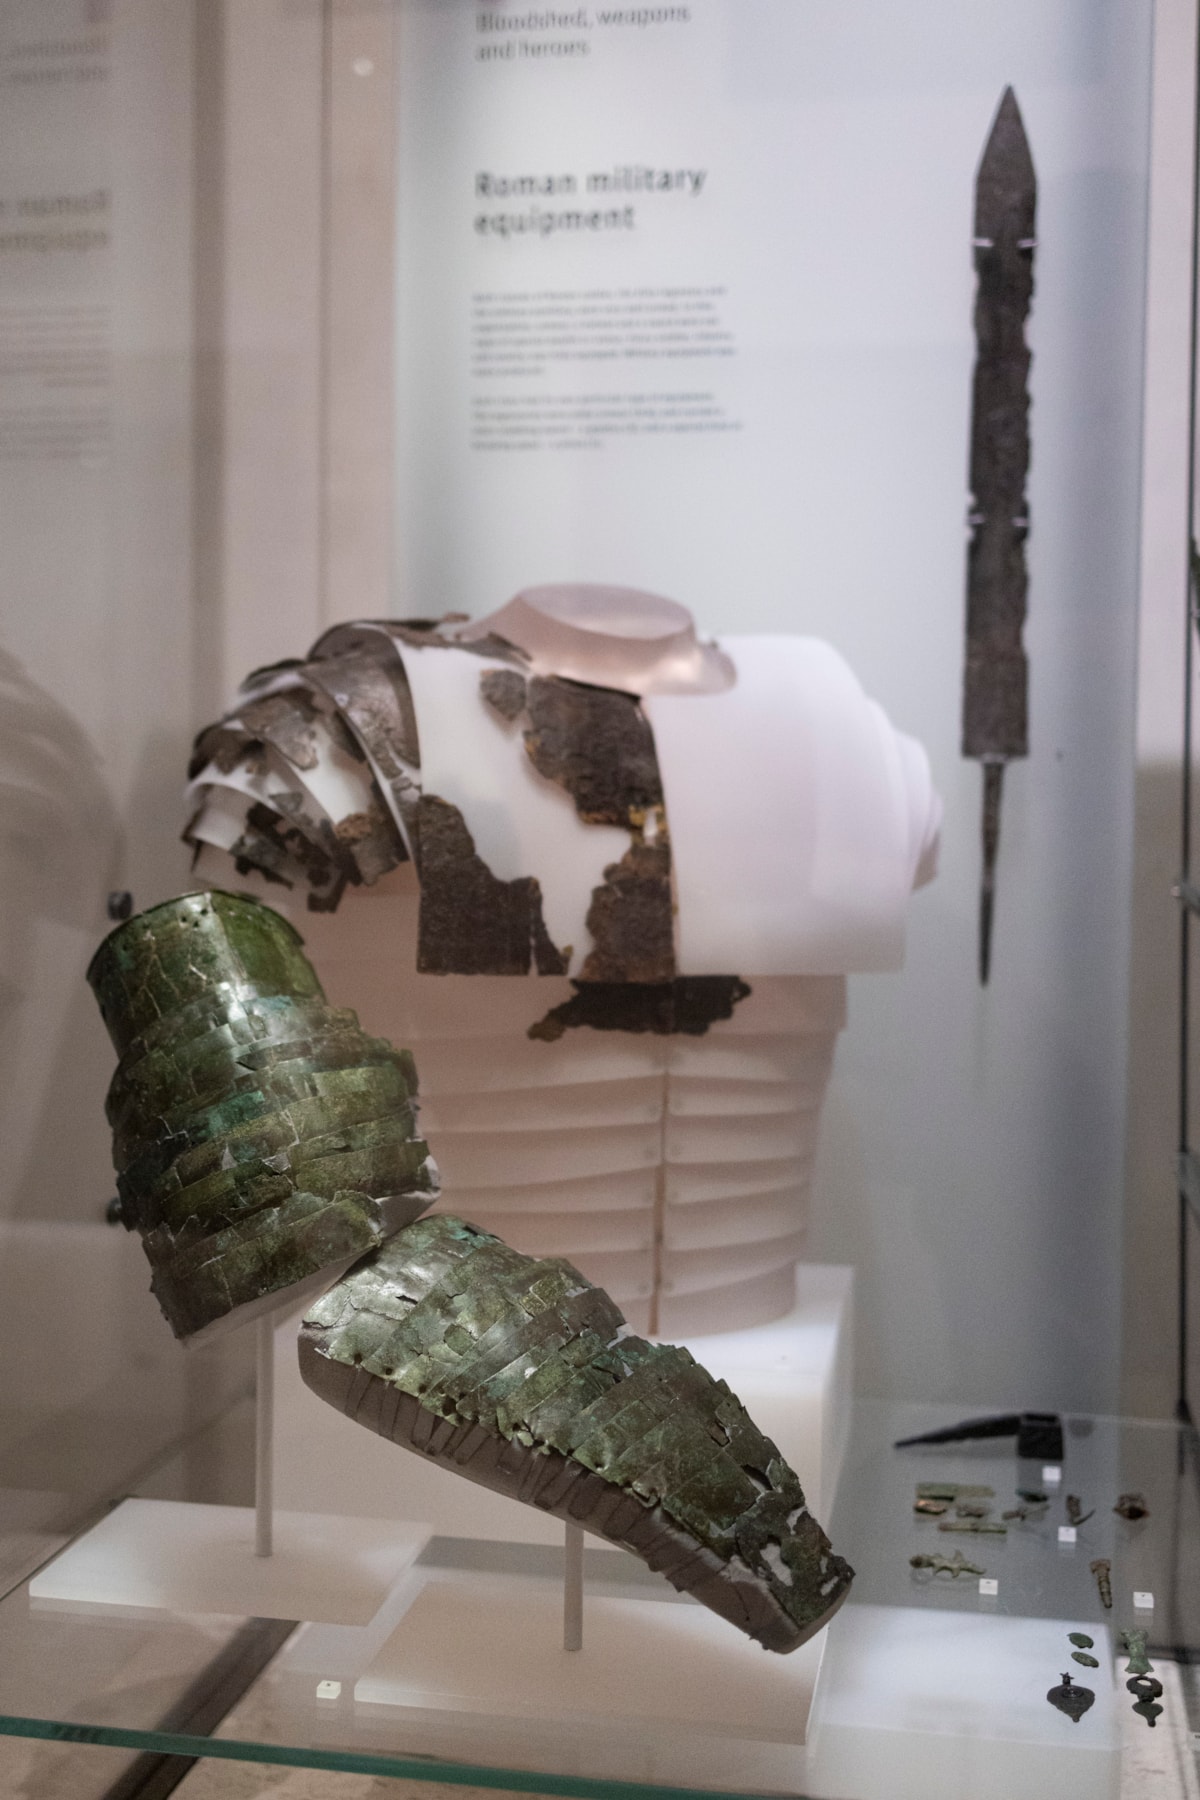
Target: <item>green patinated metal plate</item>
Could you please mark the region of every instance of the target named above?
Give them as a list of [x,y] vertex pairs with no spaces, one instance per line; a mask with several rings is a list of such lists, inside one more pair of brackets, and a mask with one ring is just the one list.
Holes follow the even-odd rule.
[[293,1027],[274,1036],[241,1041],[210,1032],[197,1044],[182,1042],[163,1047],[133,1063],[124,1060],[115,1072],[108,1098],[109,1119],[114,1123],[126,1108],[178,1105],[181,1096],[220,1095],[223,1083],[230,1088],[251,1076],[267,1073],[290,1062],[309,1060],[315,1068],[349,1067],[359,1062],[389,1061],[403,1068],[412,1093],[417,1085],[411,1056],[340,1021],[325,1029]]
[[176,1235],[193,1222],[196,1230],[207,1229],[211,1221],[230,1219],[288,1193],[305,1189],[329,1196],[340,1189],[353,1189],[380,1197],[408,1191],[436,1194],[436,1178],[430,1174],[427,1144],[408,1135],[404,1122],[386,1116],[350,1125],[287,1145],[268,1155],[248,1154],[175,1191],[157,1193],[150,1205],[118,1177],[118,1189],[124,1206],[144,1233],[159,1228]]
[[107,1100],[123,1223],[140,1231],[153,1274],[152,1287],[177,1335],[185,1337],[344,1265],[420,1215],[438,1194],[437,1172],[415,1124],[416,1070],[410,1055],[362,1032],[353,1011],[329,1008],[292,926],[256,901],[217,893],[186,896],[128,921],[105,940],[88,971],[121,1058]]
[[301,1372],[317,1393],[386,1436],[455,1467],[463,1474],[622,1544],[770,1649],[792,1650],[823,1625],[847,1594],[853,1576],[812,1516],[795,1475],[724,1383],[713,1380],[684,1350],[632,1337],[613,1301],[561,1258],[531,1259],[457,1219],[437,1216],[420,1220],[361,1263],[308,1312],[301,1334]]
[[243,984],[262,994],[288,994],[300,998],[324,998],[318,979],[303,951],[303,939],[284,918],[257,902],[218,891],[183,896],[127,920],[104,940],[89,966],[88,977],[119,1055],[149,1025],[194,1000],[205,998],[223,982]]

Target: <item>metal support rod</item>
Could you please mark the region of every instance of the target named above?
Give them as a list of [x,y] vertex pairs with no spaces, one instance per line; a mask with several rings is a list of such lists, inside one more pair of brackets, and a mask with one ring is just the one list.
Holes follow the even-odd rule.
[[[1183,561],[1186,572],[1184,616],[1184,711],[1180,846],[1180,885],[1184,890],[1194,886],[1192,827],[1192,763],[1196,722],[1193,695],[1198,631],[1197,604],[1200,599],[1200,557],[1197,553],[1197,433],[1200,426],[1200,266],[1200,231],[1197,226],[1197,210],[1200,205],[1200,102],[1194,96],[1192,153],[1187,488],[1187,537]],[[1180,917],[1180,1006],[1178,1022],[1179,1064],[1178,1074],[1179,1152],[1185,1157],[1191,1149],[1190,941],[1192,928],[1189,906],[1183,905]],[[1178,1222],[1177,1381],[1176,1417],[1190,1421],[1192,1414],[1189,1373],[1188,1324],[1192,1299],[1189,1290],[1189,1247],[1195,1228],[1189,1217],[1186,1197],[1181,1191]],[[1200,44],[1196,45],[1195,78],[1200,85]]]
[[565,1526],[564,1566],[564,1610],[563,1647],[566,1652],[575,1652],[582,1649],[583,1635],[583,1559],[584,1535],[582,1527],[567,1522]]
[[258,1557],[270,1557],[273,1550],[273,1459],[274,1317],[269,1313],[257,1320],[256,1329],[255,1547]]
[[997,863],[1000,837],[1000,809],[1005,762],[1001,757],[983,757],[984,791],[982,821],[982,868],[980,898],[979,948],[979,981],[983,987],[989,982]]

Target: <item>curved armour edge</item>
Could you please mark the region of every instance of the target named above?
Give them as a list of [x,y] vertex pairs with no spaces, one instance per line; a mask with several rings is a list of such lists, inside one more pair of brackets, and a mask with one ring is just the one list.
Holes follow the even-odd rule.
[[904,959],[906,911],[912,889],[932,877],[942,811],[923,747],[894,728],[835,649],[818,640],[783,634],[721,638],[739,673],[735,687],[718,694],[698,696],[651,695],[642,702],[653,729],[665,794],[676,880],[678,965],[681,975],[734,967],[749,977],[896,970]]

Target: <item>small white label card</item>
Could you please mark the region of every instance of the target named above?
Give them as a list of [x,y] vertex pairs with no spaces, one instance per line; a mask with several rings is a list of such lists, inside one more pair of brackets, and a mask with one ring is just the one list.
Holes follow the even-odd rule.
[[1060,1465],[1047,1465],[1042,1468],[1042,1480],[1044,1485],[1053,1486],[1060,1484],[1062,1477],[1062,1470]]
[[1133,1604],[1136,1611],[1153,1611],[1155,1602],[1153,1593],[1148,1591],[1136,1590],[1133,1595]]
[[979,1592],[982,1597],[998,1597],[999,1584],[998,1579],[984,1577],[979,1580]]
[[1077,1532],[1075,1527],[1070,1525],[1063,1525],[1058,1528],[1057,1538],[1060,1545],[1073,1546],[1077,1543]]

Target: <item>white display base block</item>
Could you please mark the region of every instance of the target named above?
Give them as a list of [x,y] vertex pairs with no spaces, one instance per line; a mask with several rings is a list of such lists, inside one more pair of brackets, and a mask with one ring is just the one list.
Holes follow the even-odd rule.
[[[561,1523],[402,1450],[344,1417],[305,1388],[300,1378],[296,1351],[296,1317],[276,1330],[274,1495],[278,1506],[333,1513],[349,1500],[359,1514],[436,1519],[439,1535],[555,1545],[562,1543]],[[796,1306],[788,1316],[754,1329],[688,1340],[688,1348],[714,1376],[724,1378],[794,1467],[818,1517],[827,1519],[846,1447],[852,1400],[853,1270],[837,1266],[798,1265]]]
[[771,1655],[694,1602],[594,1592],[590,1587],[585,1600],[582,1650],[567,1653],[562,1646],[562,1591],[551,1581],[449,1578],[431,1571],[396,1629],[352,1687],[356,1725],[401,1731],[409,1752],[471,1759],[485,1752],[490,1762],[602,1778],[796,1792],[804,1778],[804,1740],[826,1634],[787,1657]]
[[[1113,1687],[1111,1643],[1106,1628],[1084,1623],[849,1603],[834,1621],[809,1730],[808,1790],[831,1800],[1119,1800],[1122,1696]],[[1096,1694],[1095,1705],[1076,1725],[1045,1700],[1065,1669]],[[1100,1669],[1088,1670],[1071,1663],[1068,1633],[1082,1629],[1095,1639]]]
[[128,1499],[32,1579],[29,1590],[33,1606],[216,1614],[315,1621],[361,1627],[370,1623],[428,1543],[433,1528],[423,1524],[281,1511],[274,1518],[274,1554],[265,1558],[256,1557],[254,1509],[169,1501]]

